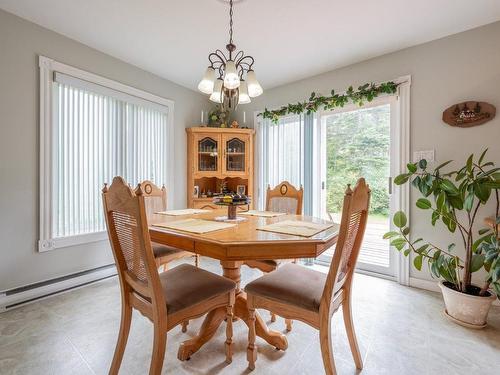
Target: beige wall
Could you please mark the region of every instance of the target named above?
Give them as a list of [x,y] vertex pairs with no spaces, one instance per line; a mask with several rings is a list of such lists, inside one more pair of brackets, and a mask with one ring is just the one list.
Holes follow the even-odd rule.
[[43,55],[62,62],[173,100],[175,104],[175,198],[171,205],[175,207],[184,207],[186,199],[186,140],[184,128],[198,122],[201,109],[207,110],[211,107],[204,96],[163,79],[53,32],[0,10],[0,179],[3,192],[0,196],[0,291],[112,263],[112,256],[107,244],[103,242],[40,253],[37,252],[38,227],[38,166],[39,160],[38,101],[38,55]]
[[[411,151],[435,149],[437,161],[453,160],[464,161],[470,153],[489,148],[489,159],[500,165],[500,116],[483,126],[466,129],[460,129],[448,126],[441,121],[442,111],[452,104],[467,100],[479,100],[488,102],[500,109],[500,22],[489,25],[442,39],[400,51],[269,90],[264,89],[264,94],[248,105],[238,107],[240,122],[243,110],[247,111],[247,119],[253,117],[253,111],[261,110],[265,107],[272,108],[291,102],[295,102],[307,99],[312,91],[319,93],[328,94],[332,88],[338,91],[345,90],[351,83],[355,86],[369,82],[377,82],[389,80],[408,74],[412,75],[411,100]],[[412,198],[411,220],[413,232],[444,246],[451,242],[449,233],[441,226],[434,228],[428,223],[429,213],[412,207],[417,196],[413,191]],[[411,276],[427,279],[431,278],[426,271],[418,272],[412,269]],[[335,48],[335,37],[324,42],[323,48]],[[456,238],[457,248],[461,244]]]

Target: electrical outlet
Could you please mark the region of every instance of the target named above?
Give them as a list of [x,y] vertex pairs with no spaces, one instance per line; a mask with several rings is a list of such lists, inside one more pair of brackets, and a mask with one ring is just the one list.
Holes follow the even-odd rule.
[[418,162],[423,159],[424,159],[428,162],[434,162],[435,160],[435,150],[426,150],[422,151],[415,151],[413,155],[413,160],[414,162]]

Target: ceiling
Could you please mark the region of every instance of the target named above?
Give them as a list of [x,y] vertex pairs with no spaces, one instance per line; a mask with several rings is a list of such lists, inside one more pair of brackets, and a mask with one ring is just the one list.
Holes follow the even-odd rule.
[[[242,0],[234,5],[234,40],[236,45],[255,58],[255,72],[264,89],[276,86],[371,58],[500,20],[500,0],[349,0]],[[0,0],[0,8],[69,37],[101,51],[194,90],[208,63],[208,53],[218,48],[223,49],[228,40],[228,5],[221,0]]]

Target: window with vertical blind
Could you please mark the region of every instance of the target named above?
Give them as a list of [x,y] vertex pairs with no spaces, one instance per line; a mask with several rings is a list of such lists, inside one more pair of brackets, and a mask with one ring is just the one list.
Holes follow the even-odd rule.
[[172,138],[173,103],[167,100],[47,59],[41,62],[41,95],[45,94],[41,104],[42,113],[41,122],[41,198],[41,221],[40,250],[42,251],[106,238],[101,196],[101,190],[105,182],[110,182],[114,176],[120,175],[134,187],[140,181],[148,179],[160,186],[166,184],[170,189]]

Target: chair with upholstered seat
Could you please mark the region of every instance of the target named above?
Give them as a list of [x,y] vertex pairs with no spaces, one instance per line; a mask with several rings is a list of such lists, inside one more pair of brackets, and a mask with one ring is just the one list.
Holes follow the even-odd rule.
[[[167,192],[164,185],[161,189],[149,180],[145,180],[138,185],[140,188],[144,197],[146,214],[148,221],[150,221],[153,215],[159,212],[167,210]],[[167,270],[169,263],[175,260],[187,257],[195,257],[195,266],[199,267],[199,255],[186,251],[153,242],[152,245],[153,251],[158,267],[163,267],[163,271]]]
[[[287,181],[284,181],[272,189],[268,186],[266,194],[266,211],[270,211],[296,215],[302,215],[303,197],[303,186],[297,189]],[[246,261],[244,264],[252,268],[256,268],[265,273],[268,273],[276,270],[283,261],[272,259],[274,260],[264,260]],[[291,331],[292,327],[292,320],[285,319],[287,331]],[[276,319],[276,315],[271,311],[271,320],[273,323]],[[292,261],[296,264],[296,259]]]
[[257,356],[255,341],[256,336],[255,327],[255,309],[266,309],[270,311],[279,311],[280,315],[286,318],[302,321],[319,330],[321,350],[326,374],[331,375],[336,373],[332,350],[331,333],[331,317],[342,306],[344,322],[352,354],[357,368],[362,370],[362,361],[353,325],[351,306],[351,300],[352,280],[366,225],[370,198],[370,190],[364,179],[360,178],[352,191],[349,185],[344,198],[342,215],[337,244],[328,275],[296,264],[286,264],[275,271],[249,283],[245,288],[249,313],[249,339],[247,351],[247,357],[250,369],[254,369]]
[[154,327],[153,349],[149,373],[155,375],[161,374],[166,346],[167,332],[184,321],[202,316],[216,308],[227,308],[226,349],[226,361],[230,363],[232,356],[232,323],[233,317],[232,308],[234,304],[236,285],[233,281],[188,264],[183,264],[165,272],[159,273],[153,252],[148,227],[144,198],[140,185],[134,192],[121,177],[115,177],[112,184],[109,188],[105,185],[102,196],[108,233],[118,273],[121,290],[122,308],[120,330],[109,374],[118,374],[129,333],[133,309],[137,310],[151,321]]

